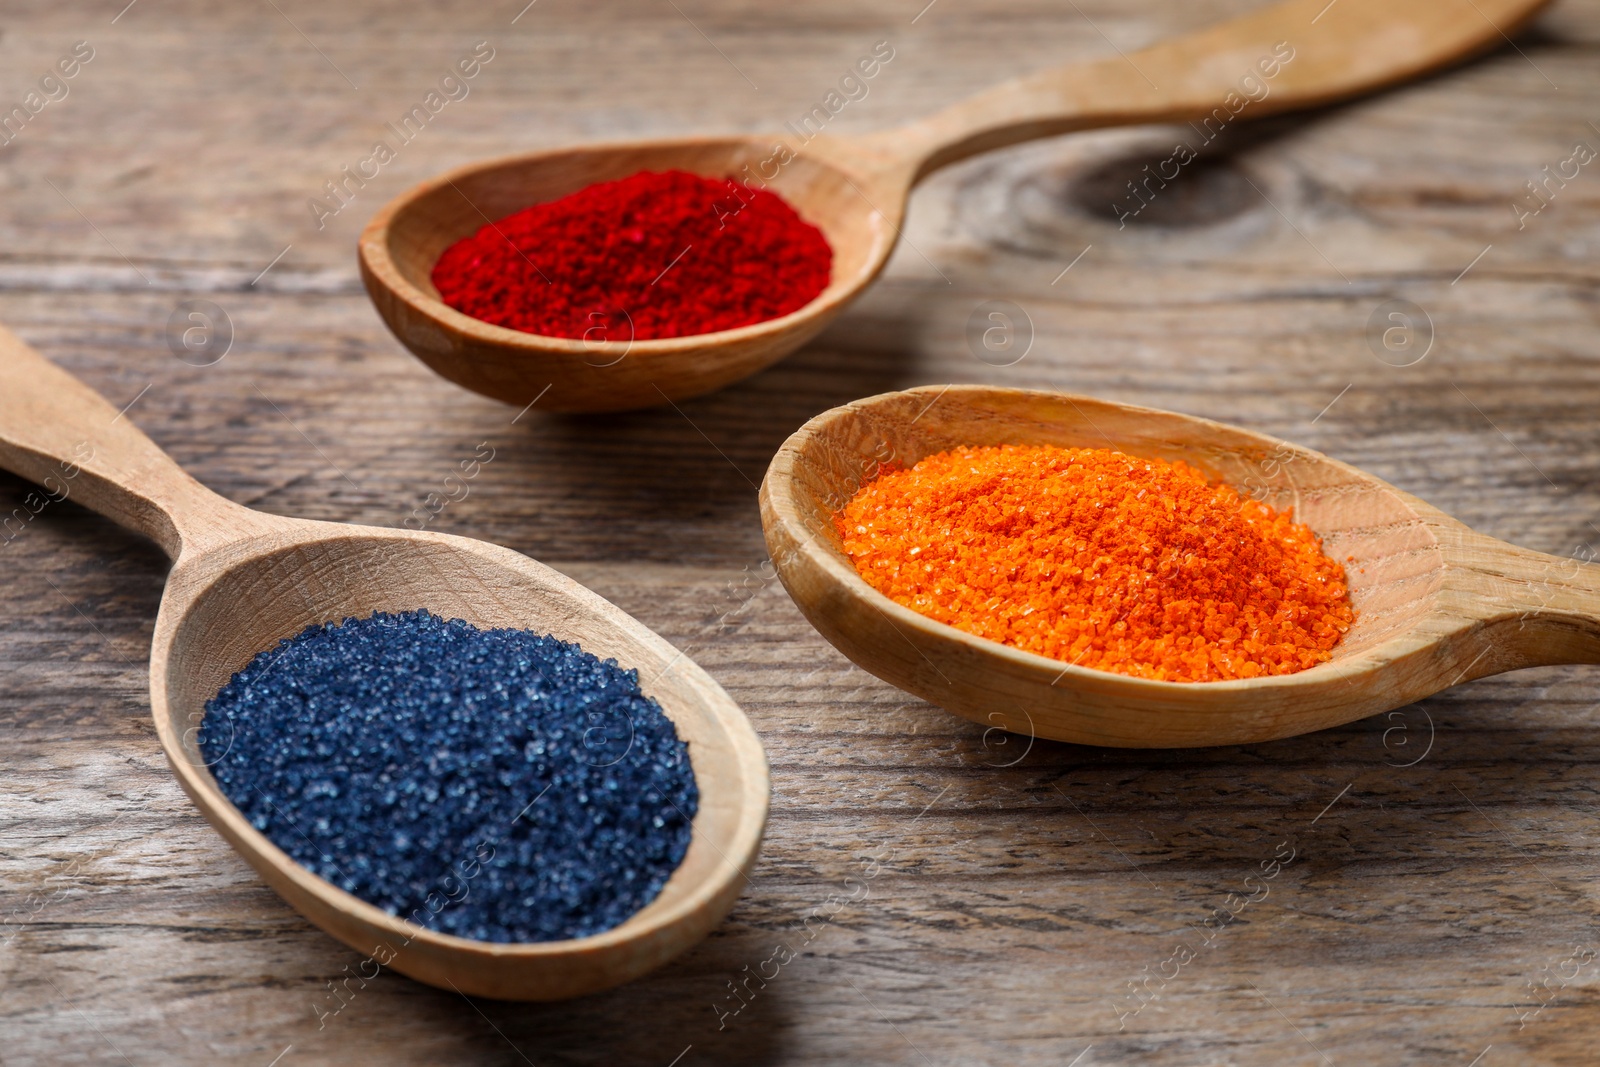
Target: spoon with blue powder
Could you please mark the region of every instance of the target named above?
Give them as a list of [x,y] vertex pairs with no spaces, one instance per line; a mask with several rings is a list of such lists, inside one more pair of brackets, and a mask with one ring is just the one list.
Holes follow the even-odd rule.
[[293,908],[364,956],[363,976],[384,967],[470,995],[549,1001],[594,992],[639,977],[702,939],[731,907],[754,865],[766,819],[769,785],[763,749],[743,712],[708,675],[643,624],[563,575],[506,548],[457,536],[269,516],[228,501],[201,486],[105,400],[0,327],[0,466],[37,482],[55,499],[73,499],[156,541],[173,561],[151,643],[151,708],[161,743],[182,786],[207,819]]

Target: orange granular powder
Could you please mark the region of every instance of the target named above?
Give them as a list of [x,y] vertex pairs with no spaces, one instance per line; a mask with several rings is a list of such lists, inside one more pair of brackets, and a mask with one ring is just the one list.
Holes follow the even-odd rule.
[[1011,445],[957,449],[928,456],[912,468],[889,471],[865,486],[833,517],[847,554],[870,585],[910,609],[973,634],[1068,663],[1163,681],[1210,681],[1297,672],[1325,660],[1354,619],[1343,566],[1325,555],[1311,529],[1225,485],[1213,484],[1189,464],[1130,456],[1113,450]]

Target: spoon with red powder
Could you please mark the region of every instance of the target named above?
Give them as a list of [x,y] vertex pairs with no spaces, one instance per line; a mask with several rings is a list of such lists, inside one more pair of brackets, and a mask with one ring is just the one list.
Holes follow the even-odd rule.
[[1465,15],[1458,0],[1289,0],[1134,53],[1029,75],[969,98],[910,126],[860,137],[735,136],[568,148],[472,164],[422,184],[380,209],[359,240],[362,277],[382,317],[403,343],[442,376],[498,400],[555,411],[609,411],[649,406],[714,390],[773,363],[812,338],[880,273],[895,245],[911,188],[921,179],[949,163],[1022,141],[1086,128],[1189,120],[1202,130],[1363,94],[1497,46],[1547,0],[1477,0]]
[[883,394],[828,411],[801,427],[777,452],[761,488],[767,547],[785,587],[813,625],[855,663],[895,685],[976,722],[1030,736],[1113,747],[1183,747],[1253,743],[1329,727],[1407,704],[1464,681],[1528,666],[1600,662],[1600,564],[1540,554],[1492,539],[1373,476],[1308,449],[1205,419],[1065,394],[956,385]]

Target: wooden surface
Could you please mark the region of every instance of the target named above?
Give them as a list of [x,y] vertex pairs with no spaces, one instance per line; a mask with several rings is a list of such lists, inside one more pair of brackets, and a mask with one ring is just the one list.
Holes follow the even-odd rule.
[[[1107,131],[1026,146],[942,172],[914,196],[904,244],[877,286],[806,350],[730,391],[661,411],[605,419],[526,416],[438,381],[387,335],[359,287],[353,241],[368,213],[413,181],[474,158],[589,139],[755,130],[800,118],[880,39],[896,56],[829,127],[856,132],[905,121],[1015,73],[1126,50],[1249,8],[1243,0],[976,4],[882,4],[574,3],[478,6],[138,3],[130,9],[22,0],[0,22],[0,101],[15,101],[81,39],[96,57],[0,153],[0,320],[121,405],[201,480],[237,501],[281,514],[399,526],[419,508],[430,528],[493,539],[555,566],[631,611],[705,666],[750,713],[773,759],[773,821],[752,885],[710,941],[649,979],[591,1000],[544,1007],[464,1000],[391,975],[331,992],[361,961],[291,912],[193,810],[164,762],[148,712],[145,664],[166,564],[158,550],[70,503],[47,505],[3,546],[0,837],[0,1063],[148,1063],[927,1064],[1591,1064],[1599,1021],[1595,670],[1549,667],[1467,684],[1400,712],[1294,740],[1210,752],[1116,752],[1005,738],[931,708],[859,672],[808,628],[765,567],[754,487],[775,447],[808,416],[889,388],[952,380],[1063,388],[1235,422],[1354,462],[1491,535],[1568,557],[1600,545],[1598,174],[1590,163],[1519,230],[1511,204],[1581,141],[1600,149],[1600,3],[1562,0],[1510,46],[1469,68],[1351,106],[1234,128],[1120,230],[1129,180],[1170,157],[1180,130]],[[482,38],[497,49],[481,76],[319,232],[305,203]],[[191,298],[225,307],[236,339],[215,366],[188,366],[168,349],[168,317]],[[993,367],[968,349],[967,318],[989,299],[1019,304],[1038,334],[1020,363]],[[1391,297],[1425,308],[1437,335],[1420,363],[1368,348],[1368,318]],[[486,440],[497,450],[464,497],[434,512],[443,479]],[[38,507],[30,485],[4,477],[4,509]]]

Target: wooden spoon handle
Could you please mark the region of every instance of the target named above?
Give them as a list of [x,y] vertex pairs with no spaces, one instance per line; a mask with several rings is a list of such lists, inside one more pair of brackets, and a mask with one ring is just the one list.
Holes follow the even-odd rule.
[[1483,656],[1482,668],[1471,671],[1473,677],[1521,666],[1600,662],[1600,564],[1535,552],[1475,534],[1465,557],[1470,561],[1455,586],[1459,614],[1483,622],[1487,649],[1499,654]]
[[[174,560],[185,543],[249,524],[255,513],[220,497],[199,484],[105,399],[0,326],[0,466],[39,484],[48,495],[32,506],[33,493],[23,507],[30,519],[48,500],[73,499],[158,542]],[[16,514],[0,522],[7,537],[16,535],[20,519]]]
[[1290,0],[1139,51],[1030,75],[971,97],[908,127],[860,139],[863,146],[910,170],[912,182],[940,167],[975,154],[1035,138],[1089,128],[1142,123],[1189,121],[1198,125],[1183,137],[1191,154],[1234,122],[1351,97],[1434,70],[1501,43],[1549,0]]

